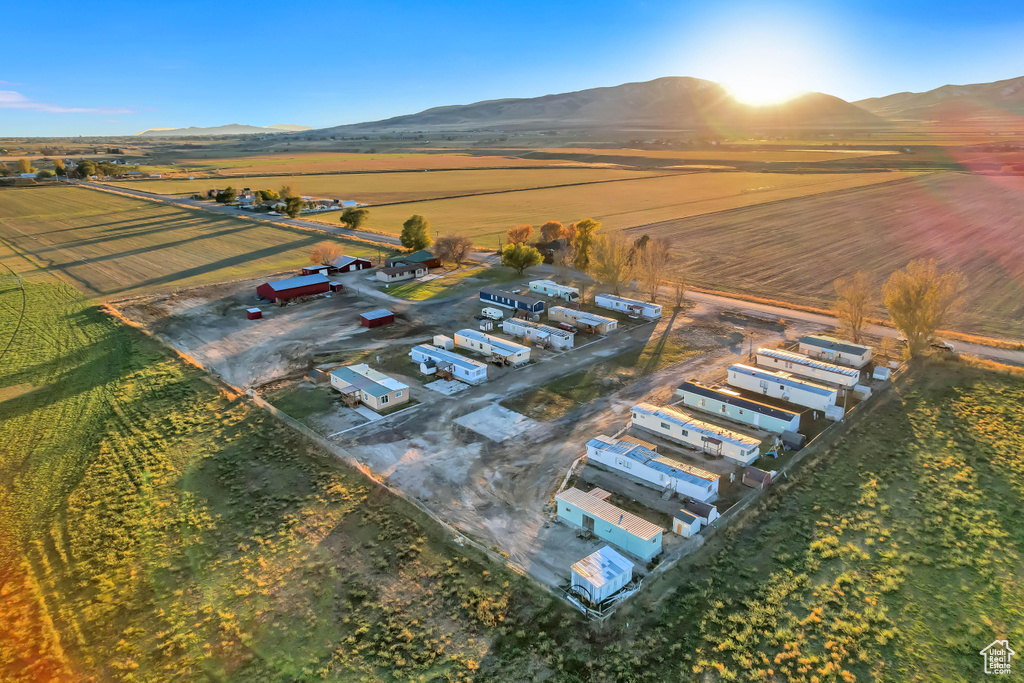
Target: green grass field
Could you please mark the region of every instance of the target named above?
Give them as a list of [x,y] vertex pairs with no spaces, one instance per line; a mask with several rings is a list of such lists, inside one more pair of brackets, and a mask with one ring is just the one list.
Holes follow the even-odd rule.
[[255,277],[283,271],[296,271],[308,262],[310,247],[322,241],[337,241],[348,254],[377,257],[377,248],[358,241],[335,238],[312,231],[234,219],[74,187],[50,187],[22,189],[0,189],[0,248],[20,256],[12,262],[21,270],[46,271],[58,275],[89,296],[110,298],[189,287],[208,283]]

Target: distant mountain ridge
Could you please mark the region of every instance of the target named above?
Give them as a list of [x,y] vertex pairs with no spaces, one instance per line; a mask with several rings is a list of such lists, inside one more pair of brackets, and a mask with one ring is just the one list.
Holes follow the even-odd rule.
[[376,131],[387,132],[480,130],[543,131],[549,129],[590,129],[652,132],[727,126],[749,128],[858,125],[869,126],[882,123],[878,117],[841,99],[820,93],[807,93],[779,105],[756,107],[739,102],[719,83],[690,77],[666,77],[650,81],[528,98],[499,99],[468,104],[436,107],[417,113],[377,121],[339,126],[314,131],[315,136]]
[[853,102],[857,106],[876,115],[897,119],[926,120],[949,120],[1014,116],[1024,116],[1024,76],[987,83],[960,85],[947,85],[924,92],[904,92]]
[[263,127],[240,124],[230,124],[214,127],[198,127],[192,126],[185,128],[153,128],[134,134],[138,136],[154,137],[159,136],[175,137],[256,134],[276,134],[309,131],[312,127],[289,124],[277,124]]

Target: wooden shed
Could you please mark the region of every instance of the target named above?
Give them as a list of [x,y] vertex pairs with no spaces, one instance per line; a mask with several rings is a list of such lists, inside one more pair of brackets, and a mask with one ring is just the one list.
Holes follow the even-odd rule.
[[750,466],[745,469],[742,479],[742,483],[749,487],[757,489],[765,489],[771,484],[771,474],[768,472],[755,467]]

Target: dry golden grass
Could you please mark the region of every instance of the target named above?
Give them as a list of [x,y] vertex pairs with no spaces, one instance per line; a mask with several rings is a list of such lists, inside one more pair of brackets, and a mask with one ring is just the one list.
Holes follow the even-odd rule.
[[696,150],[649,150],[626,148],[545,148],[530,151],[547,153],[573,155],[593,155],[603,157],[641,157],[653,159],[704,160],[756,162],[810,162],[892,154],[895,152],[884,150],[839,150],[826,147],[819,147],[821,141],[793,147],[790,145],[773,145],[761,150],[762,143],[750,143],[750,149],[736,148],[730,143],[722,148],[714,147]]

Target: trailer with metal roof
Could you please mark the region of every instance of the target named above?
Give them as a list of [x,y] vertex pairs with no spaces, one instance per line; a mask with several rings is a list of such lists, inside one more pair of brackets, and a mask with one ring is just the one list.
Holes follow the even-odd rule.
[[610,294],[599,294],[594,297],[594,303],[599,307],[621,312],[633,317],[641,317],[649,319],[659,319],[662,314],[662,307],[654,303],[630,299]]
[[479,297],[481,301],[516,310],[522,310],[532,314],[538,315],[545,310],[544,300],[514,292],[486,287],[479,290]]
[[799,352],[808,356],[829,362],[861,369],[871,361],[872,350],[870,346],[856,344],[827,335],[816,334],[803,336],[799,341]]
[[713,501],[718,497],[720,476],[716,473],[663,456],[641,445],[600,435],[586,442],[588,461],[638,480],[646,485],[661,491],[671,491],[679,495],[703,501]]
[[575,488],[569,488],[556,496],[557,516],[560,521],[594,535],[637,557],[646,562],[661,553],[663,529],[658,526],[627,511],[621,509],[596,496]]
[[758,348],[756,353],[757,365],[775,371],[784,371],[812,379],[839,385],[848,388],[852,388],[860,382],[860,370],[814,359],[804,355],[779,349],[763,348]]
[[728,384],[737,388],[759,393],[769,397],[785,401],[811,409],[824,411],[836,405],[838,389],[801,378],[794,377],[791,373],[782,371],[778,372],[742,364],[734,364],[728,368]]
[[571,580],[570,593],[582,598],[594,606],[599,605],[630,583],[635,564],[609,546],[604,546],[598,550],[575,563],[571,567]]
[[592,334],[605,334],[616,329],[618,324],[617,320],[607,317],[565,307],[556,306],[548,309],[548,321],[565,323]]
[[515,366],[528,363],[530,359],[530,348],[526,346],[469,328],[465,328],[456,332],[454,336],[455,347],[468,349],[489,357],[501,363]]
[[565,285],[561,285],[551,280],[536,280],[529,283],[529,289],[532,292],[562,299],[569,302],[574,302],[579,300],[580,296],[580,292],[578,288]]
[[435,374],[438,368],[445,368],[454,378],[470,384],[478,384],[487,380],[487,366],[477,361],[467,358],[456,353],[427,344],[422,344],[413,347],[410,351],[410,356],[413,361],[420,364],[421,371],[427,374]]
[[659,407],[648,403],[639,403],[631,409],[632,424],[674,441],[696,449],[711,456],[721,456],[737,464],[745,466],[755,461],[760,455],[760,439],[743,434],[703,421],[688,413],[666,406]]
[[575,334],[567,330],[519,318],[509,318],[502,321],[502,330],[507,334],[525,339],[541,346],[549,346],[554,349],[559,350],[571,349],[573,347]]
[[798,432],[800,424],[800,413],[786,410],[742,397],[738,392],[725,388],[710,387],[695,381],[689,381],[680,385],[674,393],[682,398],[684,406],[777,434],[787,431]]

